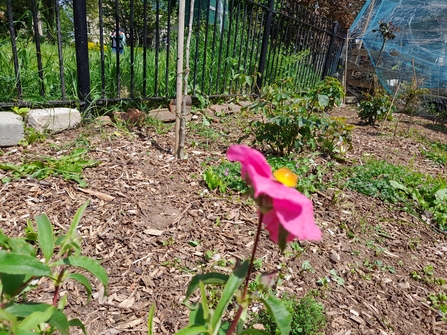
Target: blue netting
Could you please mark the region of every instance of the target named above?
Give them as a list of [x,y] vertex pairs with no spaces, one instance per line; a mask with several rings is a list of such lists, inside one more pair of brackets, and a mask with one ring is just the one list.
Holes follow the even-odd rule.
[[[350,29],[349,36],[362,43],[367,50],[380,81],[389,92],[397,82],[411,82],[414,72],[419,82],[419,86],[434,89],[445,89],[447,85],[447,0],[368,0]],[[381,23],[385,23],[399,29],[395,33],[395,38],[387,40],[381,53],[384,39],[378,31]]]

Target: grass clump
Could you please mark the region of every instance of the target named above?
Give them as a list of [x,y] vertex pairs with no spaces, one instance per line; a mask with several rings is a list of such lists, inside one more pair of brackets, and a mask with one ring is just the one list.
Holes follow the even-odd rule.
[[[266,159],[274,172],[281,168],[286,168],[298,176],[297,186],[296,187],[298,191],[309,197],[313,193],[324,187],[322,179],[326,168],[314,162],[313,158],[309,156],[305,157],[282,156],[284,157],[271,156]],[[240,164],[236,162],[221,161],[217,166],[208,166],[203,173],[203,177],[209,189],[213,190],[217,189],[220,193],[224,193],[229,189],[237,192],[244,193],[248,191],[246,183],[241,179],[240,170]]]
[[[301,299],[299,299],[291,295],[285,294],[281,299],[292,316],[292,321],[290,335],[315,335],[322,334],[326,326],[327,322],[324,312],[324,307],[321,303],[317,302],[311,294],[308,294]],[[266,332],[273,335],[280,334],[275,321],[271,315],[267,310],[263,310],[254,316],[253,323],[262,324],[264,327]]]
[[430,143],[429,148],[425,149],[426,148],[422,149],[422,153],[425,157],[434,162],[441,165],[447,165],[447,144],[445,144],[438,142],[434,142],[436,143]]
[[414,171],[408,167],[391,164],[385,161],[371,159],[362,165],[353,166],[349,172],[350,177],[345,181],[345,187],[356,191],[365,195],[378,198],[385,202],[403,205],[407,211],[427,215],[435,220],[441,230],[447,230],[447,181],[440,177],[434,177],[430,175]]

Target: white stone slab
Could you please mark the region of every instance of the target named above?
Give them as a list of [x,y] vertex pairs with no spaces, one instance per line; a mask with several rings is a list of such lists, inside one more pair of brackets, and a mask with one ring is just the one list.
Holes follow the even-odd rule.
[[24,129],[22,117],[12,112],[0,112],[0,146],[14,146],[18,144],[24,137]]
[[28,112],[27,125],[42,133],[45,131],[49,131],[50,133],[54,133],[62,131],[68,129],[73,128],[79,125],[81,121],[81,115],[79,111],[75,109],[67,108],[49,108],[45,109],[32,109]]

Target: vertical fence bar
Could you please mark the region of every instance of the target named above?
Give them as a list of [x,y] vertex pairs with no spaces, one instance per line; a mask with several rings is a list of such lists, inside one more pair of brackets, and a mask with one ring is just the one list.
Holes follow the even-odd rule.
[[322,73],[322,78],[320,79],[324,79],[324,78],[327,74],[328,73],[333,51],[334,44],[338,31],[339,26],[338,22],[334,22],[331,36],[328,49],[327,51],[326,58],[324,66]]
[[60,13],[60,9],[59,0],[54,1],[56,16],[57,38],[58,55],[59,67],[60,86],[61,88],[61,96],[62,100],[66,100],[66,90],[65,83],[64,66],[62,50],[62,43],[61,28]]
[[159,77],[158,79],[159,73],[158,69],[159,70],[158,66],[159,62],[160,42],[160,10],[160,0],[156,0],[156,17],[155,38],[155,69],[154,80],[155,78],[154,87],[154,95],[157,96],[159,91],[158,87],[159,85]]
[[21,82],[20,69],[19,65],[17,48],[16,41],[16,36],[15,32],[13,15],[12,10],[12,5],[11,0],[7,0],[7,7],[9,26],[10,34],[11,38],[11,42],[13,57],[14,67],[16,78],[17,100],[21,101],[23,94]]
[[168,1],[168,12],[167,19],[168,25],[167,29],[166,48],[166,63],[165,80],[166,92],[166,96],[169,97],[169,73],[170,57],[171,31],[171,22],[172,6],[171,1]]
[[204,92],[205,77],[206,73],[207,65],[207,49],[209,30],[209,16],[210,4],[210,0],[205,0],[206,5],[207,3],[206,15],[205,30],[204,49],[203,58],[202,71],[201,92]]
[[257,79],[257,89],[262,90],[263,78],[266,62],[266,58],[268,50],[268,46],[270,37],[272,20],[274,7],[274,0],[269,0],[268,5],[266,21],[264,28],[263,38],[262,42],[260,58],[259,63],[259,71],[260,75]]
[[88,106],[89,108],[90,93],[90,74],[88,52],[87,25],[86,0],[73,0],[73,9],[75,33],[76,60],[77,68],[78,92],[78,96],[81,102],[81,108],[84,112]]
[[143,97],[147,97],[147,0],[143,0],[143,21],[144,19],[143,26]]
[[120,61],[119,34],[120,25],[119,12],[119,0],[115,0],[115,22],[116,46],[115,50],[116,62],[116,82],[117,94],[117,98],[121,98],[121,87],[120,66]]
[[33,23],[34,37],[36,49],[36,53],[38,69],[38,76],[40,80],[40,94],[43,98],[45,94],[45,90],[43,78],[42,55],[40,41],[41,36],[40,36],[38,24],[37,7],[37,5],[36,0],[32,0],[32,11]]
[[100,37],[99,35],[100,41],[100,58],[101,70],[100,68],[101,74],[101,94],[102,98],[105,98],[106,94],[105,83],[105,56],[104,52],[105,48],[104,39],[104,23],[103,19],[104,17],[103,4],[102,0],[98,0],[99,12],[99,17]]
[[134,1],[130,0],[130,53],[130,97],[133,98],[135,97],[135,71],[134,52],[134,14],[133,16],[134,10]]

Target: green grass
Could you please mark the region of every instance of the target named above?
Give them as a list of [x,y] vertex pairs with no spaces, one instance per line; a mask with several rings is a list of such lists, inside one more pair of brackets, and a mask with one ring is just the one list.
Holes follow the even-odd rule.
[[425,148],[421,149],[422,154],[427,158],[432,161],[441,165],[447,166],[447,144],[445,144],[438,142],[431,143],[428,143],[428,148]]
[[364,164],[353,166],[343,173],[348,176],[344,183],[344,187],[353,190],[371,197],[375,197],[385,202],[400,205],[408,211],[421,214],[425,211],[431,212],[440,229],[447,230],[447,181],[441,177],[435,177],[423,173],[417,172],[406,166],[394,165],[385,161],[371,159]]
[[[327,323],[324,311],[324,306],[313,298],[311,294],[307,294],[303,299],[298,299],[292,295],[285,294],[281,299],[292,316],[292,321],[290,335],[315,335],[322,334]],[[266,332],[273,335],[279,334],[279,331],[273,318],[267,310],[261,310],[260,312],[254,315],[252,324],[262,324],[264,327]]]
[[[162,49],[157,53],[153,48],[147,48],[145,55],[142,47],[138,46],[134,48],[133,61],[131,57],[130,47],[126,48],[124,54],[120,56],[120,81],[121,91],[117,92],[117,76],[116,55],[111,51],[106,38],[104,52],[104,90],[101,76],[102,72],[100,46],[89,41],[89,59],[91,96],[93,100],[101,98],[115,98],[120,93],[121,98],[136,97],[174,97],[176,88],[176,47],[174,35],[169,51]],[[228,28],[225,34],[216,34],[205,45],[204,31],[194,32],[191,43],[189,87],[194,96],[204,96],[215,94],[251,93],[257,75],[259,46],[254,39],[242,40],[240,29],[236,25]],[[30,40],[18,38],[16,42],[17,46],[21,85],[23,93],[22,99],[36,103],[63,99],[59,72],[59,58],[57,45],[47,42],[41,42],[43,80],[40,81],[35,46]],[[293,55],[279,51],[275,61],[280,65],[276,77],[280,81],[290,77],[297,78],[297,88],[302,89],[318,81],[319,77],[312,68],[310,55],[306,50]],[[14,102],[17,98],[17,76],[15,72],[10,41],[6,38],[0,41],[0,82],[0,95],[2,102]],[[66,92],[66,99],[77,100],[77,74],[75,48],[73,44],[66,43],[62,50]],[[45,86],[45,97],[40,96],[41,84]],[[132,70],[135,76],[131,83]],[[146,81],[143,77],[144,69],[146,73]]]
[[[296,189],[307,196],[308,196],[320,189],[324,189],[323,176],[326,172],[326,167],[319,166],[315,163],[311,155],[304,157],[296,157],[292,156],[288,157],[266,157],[273,171],[285,167],[299,176]],[[240,172],[240,163],[225,161],[218,162],[218,166],[208,166],[204,172],[204,179],[208,186],[211,190],[218,189],[222,194],[230,189],[234,191],[244,193],[248,191],[246,183],[241,179]]]

